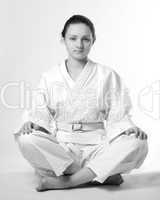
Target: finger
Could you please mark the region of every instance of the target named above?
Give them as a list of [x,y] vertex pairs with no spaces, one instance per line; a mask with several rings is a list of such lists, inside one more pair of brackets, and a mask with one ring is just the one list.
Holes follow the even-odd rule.
[[30,124],[30,128],[33,129],[34,127],[34,123],[31,122]]
[[126,135],[128,135],[128,136],[134,132],[134,130],[135,129],[131,128],[127,130],[126,131]]
[[26,126],[24,126],[23,129],[23,134],[26,134]]
[[136,127],[134,129],[136,139],[137,138],[138,138],[140,134],[140,130]]
[[40,126],[36,124],[33,125],[34,130],[39,130],[40,128]]
[[33,128],[34,124],[33,122],[29,122],[28,125],[28,129],[29,133],[32,133],[33,132]]
[[28,127],[27,132],[28,135],[29,133],[30,135],[31,131]]
[[29,122],[28,129],[29,127],[29,132],[32,133],[33,128],[31,127],[33,127],[31,122],[30,124]]
[[25,125],[25,134],[28,134],[28,127],[29,126]]
[[146,133],[145,135],[145,140],[147,140],[148,139],[148,135]]
[[136,135],[135,134],[136,132],[134,127],[129,129],[128,130],[128,136],[130,136],[132,134]]
[[32,133],[32,129],[28,128],[27,133],[28,134]]
[[32,130],[29,124],[27,128],[27,132],[29,135],[32,131]]
[[144,132],[143,131],[139,131],[139,139],[143,140],[144,138]]
[[143,134],[143,140],[147,140],[147,135],[144,131]]
[[145,132],[143,132],[143,138],[141,139],[145,140],[146,136]]
[[26,134],[30,134],[31,131],[30,126],[29,124],[26,124],[26,128],[25,131],[26,129]]
[[28,127],[26,125],[25,130],[25,134],[28,134]]
[[125,131],[125,134],[129,136],[130,132],[130,130],[129,129]]
[[139,139],[143,140],[146,139],[147,136],[146,136],[145,132],[141,130],[139,135]]

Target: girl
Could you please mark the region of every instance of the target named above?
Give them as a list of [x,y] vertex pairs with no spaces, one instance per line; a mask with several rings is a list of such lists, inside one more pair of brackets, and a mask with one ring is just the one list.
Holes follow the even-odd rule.
[[37,191],[44,191],[50,189],[59,189],[76,187],[86,183],[101,183],[120,185],[123,181],[120,174],[129,172],[132,170],[141,166],[148,152],[147,135],[133,123],[129,114],[131,107],[131,103],[127,89],[119,75],[110,67],[95,62],[87,57],[96,39],[94,24],[87,17],[80,15],[75,15],[68,19],[64,26],[62,33],[62,38],[68,54],[68,58],[48,71],[42,74],[37,90],[33,98],[33,103],[31,108],[25,111],[23,118],[23,123],[22,127],[15,136],[17,142],[24,158],[28,160],[35,170],[38,181]]

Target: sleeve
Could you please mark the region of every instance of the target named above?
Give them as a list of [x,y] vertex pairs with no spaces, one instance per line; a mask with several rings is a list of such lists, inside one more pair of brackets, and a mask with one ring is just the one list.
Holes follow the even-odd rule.
[[31,121],[36,124],[50,131],[51,128],[50,125],[51,120],[52,122],[53,116],[50,111],[48,106],[49,102],[49,93],[47,87],[46,79],[44,75],[41,75],[41,77],[39,83],[37,87],[31,94],[31,103],[29,104],[29,108],[25,109],[22,115],[22,122],[23,124],[28,121]]
[[118,74],[114,71],[112,71],[109,75],[105,85],[104,101],[105,105],[105,126],[107,134],[107,138],[110,140],[114,139],[115,137],[119,135],[126,130],[130,128],[135,126],[135,125],[131,119],[131,116],[130,111],[132,107],[131,99],[130,98],[128,89]]

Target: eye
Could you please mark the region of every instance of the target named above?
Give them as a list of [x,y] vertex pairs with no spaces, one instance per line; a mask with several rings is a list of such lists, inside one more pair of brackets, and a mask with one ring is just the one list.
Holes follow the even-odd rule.
[[75,41],[77,39],[74,37],[72,37],[69,39]]
[[90,42],[90,39],[88,38],[83,38],[84,41]]

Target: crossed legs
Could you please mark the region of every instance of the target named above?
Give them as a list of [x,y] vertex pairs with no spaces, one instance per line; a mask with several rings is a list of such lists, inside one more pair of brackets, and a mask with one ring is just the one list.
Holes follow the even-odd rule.
[[[18,143],[21,151],[23,155],[30,163],[35,169],[45,169],[51,172],[52,171],[53,172],[51,176],[43,175],[37,171],[38,182],[37,191],[43,191],[51,189],[60,189],[78,187],[76,186],[82,185],[86,183],[92,182],[93,180],[97,175],[93,169],[92,171],[92,167],[88,167],[86,166],[82,168],[76,172],[70,175],[63,175],[62,171],[63,173],[73,162],[73,161],[65,152],[63,148],[63,155],[58,155],[56,155],[61,157],[61,160],[58,160],[62,163],[59,166],[65,166],[65,168],[60,170],[59,172],[55,170],[55,174],[53,169],[57,163],[54,161],[58,158],[54,156],[54,159],[47,159],[46,156],[53,153],[54,155],[58,146],[45,138],[40,137],[33,135],[26,135],[28,136],[21,135],[17,140]],[[107,178],[108,184],[111,183],[111,184],[120,185],[123,181],[123,180],[120,175],[114,175],[116,176],[111,176]],[[62,154],[62,149],[59,149],[61,152]],[[58,164],[57,166],[56,170],[57,169],[58,169]],[[47,154],[43,152],[45,152],[46,150]],[[59,173],[59,175],[56,174]],[[59,150],[57,153],[58,154]]]

